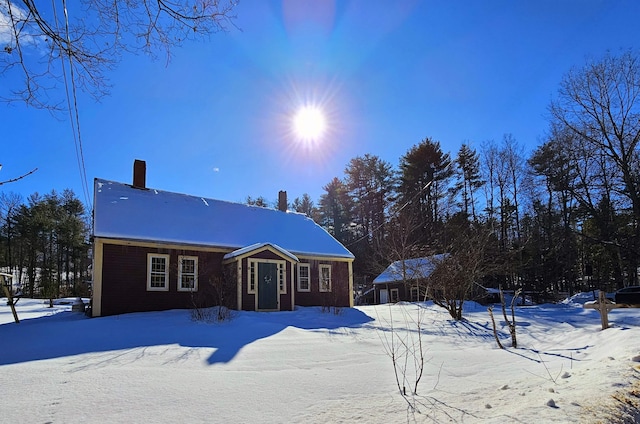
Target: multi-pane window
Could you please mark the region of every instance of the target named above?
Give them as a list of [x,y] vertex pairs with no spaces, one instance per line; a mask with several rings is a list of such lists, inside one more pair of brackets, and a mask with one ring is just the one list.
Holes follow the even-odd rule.
[[395,288],[390,290],[390,301],[393,303],[397,303],[399,300],[399,289]]
[[276,264],[276,275],[273,275],[275,281],[277,277],[278,285],[278,292],[281,294],[286,294],[286,265],[284,261],[263,260],[249,259],[248,262],[248,279],[247,294],[256,294],[259,290],[258,282],[259,264]]
[[413,286],[415,287],[411,287],[410,292],[411,301],[414,302],[416,302],[420,300],[419,297],[419,290],[417,286]]
[[281,294],[286,294],[285,273],[285,265],[283,262],[279,263],[278,264],[278,272],[279,292]]
[[148,261],[147,290],[152,291],[167,291],[169,287],[169,255],[157,254],[148,254]]
[[331,292],[331,265],[319,265],[319,292]]
[[411,288],[411,301],[425,301],[426,299],[426,295],[425,297],[426,292],[424,287],[416,286],[415,286]]
[[178,291],[198,291],[198,257],[192,256],[179,256]]
[[249,260],[249,274],[248,289],[247,289],[249,294],[254,294],[256,293],[257,271],[257,262],[253,261],[254,260]]
[[297,282],[298,291],[305,292],[310,292],[310,264],[298,264],[298,284]]

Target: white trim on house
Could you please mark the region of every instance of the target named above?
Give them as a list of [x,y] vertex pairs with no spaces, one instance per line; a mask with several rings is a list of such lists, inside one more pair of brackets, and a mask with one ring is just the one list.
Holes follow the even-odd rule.
[[411,286],[410,291],[410,300],[411,302],[415,302],[419,301],[419,287],[417,286]]
[[291,308],[294,309],[295,307],[295,295],[296,293],[294,279],[295,268],[293,263],[291,263],[290,273],[289,276],[289,280],[290,288],[289,288],[291,295]]
[[243,294],[242,289],[242,263],[241,261],[237,261],[236,270],[236,284],[237,288],[236,292],[237,296],[237,304],[238,310],[242,310],[242,298]]
[[[177,290],[180,292],[198,292],[198,257],[194,256],[178,255],[178,261],[179,267],[178,271]],[[184,261],[193,261],[193,272],[184,272]],[[187,277],[189,276],[193,277],[192,287],[183,287],[183,277]]]
[[258,261],[254,259],[249,259],[247,266],[247,293],[255,295],[257,294],[257,287],[258,269],[257,265]]
[[295,262],[299,262],[298,258],[293,254],[277,245],[270,243],[257,243],[247,246],[224,255],[223,260],[226,261],[233,259],[237,259],[238,260],[245,256],[249,256],[253,255],[259,251],[269,250],[281,256],[287,257],[291,260]]
[[[287,294],[286,283],[286,260],[263,259],[259,258],[252,258],[247,260],[247,270],[248,274],[247,279],[247,294],[254,294],[254,311],[271,311],[272,309],[267,310],[258,308],[259,291],[258,278],[258,263],[268,263],[277,265],[278,283],[277,308],[272,310],[277,311],[281,310],[281,295]],[[254,273],[251,272],[253,266]]]
[[[170,254],[147,253],[147,291],[169,291],[169,274]],[[153,266],[153,259],[164,259],[164,271],[158,270],[154,271]],[[164,284],[161,286],[155,286],[152,280],[152,276],[158,277],[162,276],[164,280]]]
[[102,302],[102,279],[103,257],[104,246],[102,241],[98,239],[94,239],[92,270],[92,278],[93,282],[92,287],[92,292],[91,311],[92,317],[97,317],[101,316]]
[[349,261],[348,264],[348,273],[349,277],[348,290],[350,298],[349,300],[349,304],[353,309],[355,303],[354,294],[353,273],[353,261]]
[[286,279],[286,261],[282,261],[277,263],[278,277],[278,283],[279,289],[278,293],[281,295],[283,294],[287,294]]
[[[332,266],[328,264],[319,264],[319,292],[332,292],[332,279],[331,275],[332,271],[331,270]],[[323,276],[323,270],[328,270],[328,275]]]
[[148,241],[132,239],[120,239],[105,237],[98,237],[104,244],[122,246],[128,246],[175,250],[189,250],[203,252],[228,253],[231,248],[218,247],[200,244],[177,243],[154,241]]
[[[287,261],[283,260],[253,258],[248,260],[248,265],[247,294],[253,294],[257,295],[258,289],[258,263],[273,263],[277,264],[278,276],[278,294],[287,294],[286,281],[286,265]],[[252,271],[252,266],[253,268],[253,274]]]
[[390,291],[390,302],[393,303],[397,303],[399,300],[399,289],[397,288],[391,288]]
[[[311,264],[307,263],[298,263],[297,269],[298,273],[297,286],[297,291],[302,292],[311,292]],[[304,267],[306,270],[306,289],[301,285],[303,279],[302,272],[301,272]]]

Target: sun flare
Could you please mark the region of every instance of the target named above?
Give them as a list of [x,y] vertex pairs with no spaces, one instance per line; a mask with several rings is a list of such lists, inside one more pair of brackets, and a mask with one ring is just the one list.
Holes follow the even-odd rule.
[[293,129],[297,137],[303,140],[317,140],[321,138],[326,130],[326,121],[322,110],[317,107],[311,106],[304,106],[295,115],[293,121]]

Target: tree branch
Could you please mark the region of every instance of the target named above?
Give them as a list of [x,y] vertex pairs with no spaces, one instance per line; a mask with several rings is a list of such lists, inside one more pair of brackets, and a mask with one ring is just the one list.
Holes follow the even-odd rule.
[[0,181],[0,186],[6,184],[18,181],[34,173],[38,170],[38,168],[34,168],[34,169],[18,177],[4,181]]

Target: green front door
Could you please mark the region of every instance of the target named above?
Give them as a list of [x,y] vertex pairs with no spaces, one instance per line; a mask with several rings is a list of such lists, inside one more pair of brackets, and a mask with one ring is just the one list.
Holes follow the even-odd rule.
[[257,308],[260,310],[273,310],[278,309],[278,279],[277,264],[273,263],[258,263],[258,304]]

